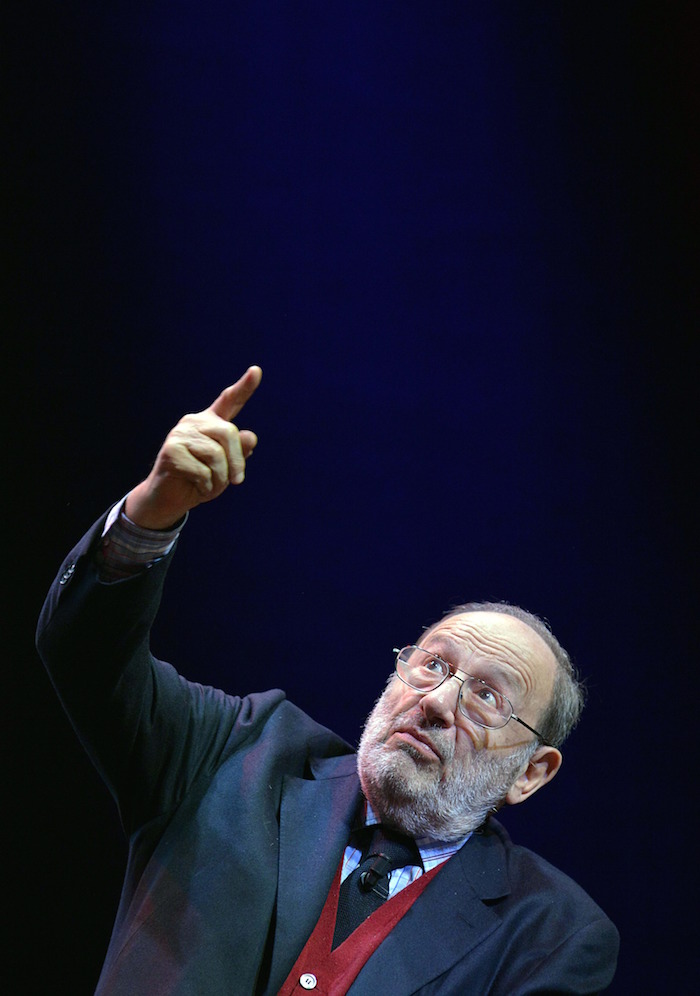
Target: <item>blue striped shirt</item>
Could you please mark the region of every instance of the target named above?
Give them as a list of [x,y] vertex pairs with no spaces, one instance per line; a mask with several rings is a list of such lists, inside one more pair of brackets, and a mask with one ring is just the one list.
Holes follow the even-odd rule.
[[[445,861],[460,849],[472,834],[468,834],[455,842],[440,841],[426,836],[416,838],[416,842],[423,864],[423,868],[412,864],[389,872],[389,899],[423,874]],[[341,875],[341,882],[360,864],[363,852],[349,844],[345,850]],[[366,802],[365,826],[375,825],[381,822],[374,813],[369,802]]]

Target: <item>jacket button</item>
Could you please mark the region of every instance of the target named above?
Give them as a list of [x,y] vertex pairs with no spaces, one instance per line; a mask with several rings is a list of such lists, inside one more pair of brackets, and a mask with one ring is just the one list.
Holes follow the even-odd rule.
[[311,973],[304,973],[300,978],[300,984],[304,990],[311,990],[317,987],[317,980],[315,975]]
[[69,581],[73,574],[76,566],[74,562],[65,570],[60,579],[59,582],[60,585],[65,585]]

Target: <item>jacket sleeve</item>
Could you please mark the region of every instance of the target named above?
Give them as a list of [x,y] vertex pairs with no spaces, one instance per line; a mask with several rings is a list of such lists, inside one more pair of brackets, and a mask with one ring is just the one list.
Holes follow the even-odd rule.
[[223,755],[254,734],[285,696],[278,691],[240,698],[185,680],[171,666],[154,658],[150,651],[150,629],[158,609],[171,554],[136,576],[107,584],[99,579],[94,557],[105,517],[101,518],[70,553],[49,592],[39,620],[36,644],[62,703],[80,739],[117,802],[126,833],[175,807],[195,780],[213,771]]
[[[538,994],[594,994],[603,991],[611,984],[616,968],[619,944],[618,930],[604,912],[579,885],[544,859],[525,848],[512,844],[508,838],[506,850],[510,893],[503,901],[502,928],[504,946],[494,989],[504,996],[534,996]],[[497,827],[500,833],[503,840],[504,830]]]
[[530,996],[543,996],[547,994],[597,994],[608,988],[615,974],[619,944],[619,936],[616,928],[608,918],[601,914],[599,919],[594,920],[567,936],[557,948],[543,957],[537,957],[535,952],[531,963],[526,962],[522,965],[520,981],[514,981],[510,992]]

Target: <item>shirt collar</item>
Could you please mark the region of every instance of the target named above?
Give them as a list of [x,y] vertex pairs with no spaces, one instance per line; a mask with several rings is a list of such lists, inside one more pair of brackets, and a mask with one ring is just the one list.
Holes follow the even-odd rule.
[[[435,857],[439,855],[442,861],[458,851],[471,836],[471,832],[456,841],[445,841],[426,835],[414,838],[426,870],[428,870],[428,865],[434,863]],[[365,799],[364,826],[379,825],[380,821],[374,812],[369,801]]]

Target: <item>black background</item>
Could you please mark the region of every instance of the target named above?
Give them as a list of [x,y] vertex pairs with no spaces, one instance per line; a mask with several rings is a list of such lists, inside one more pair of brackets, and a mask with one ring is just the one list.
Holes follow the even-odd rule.
[[[261,436],[245,486],[191,515],[168,586],[153,648],[190,677],[241,692],[274,686],[353,742],[391,664],[391,652],[458,600],[504,597],[547,616],[588,680],[589,706],[556,781],[526,805],[504,814],[511,833],[577,878],[616,922],[623,938],[616,992],[692,992],[690,884],[694,862],[693,799],[696,783],[697,618],[692,551],[695,379],[692,239],[698,214],[692,123],[697,106],[692,5],[609,4],[414,2],[125,3],[29,3],[10,13],[7,52],[12,140],[6,160],[8,293],[5,297],[7,571],[6,767],[11,781],[5,854],[12,925],[9,991],[87,993],[94,989],[118,897],[125,850],[112,802],[76,742],[32,647],[42,597],[66,551],[99,513],[145,475],[165,433],[183,412],[203,408],[253,361],[264,368],[263,384],[241,420]],[[251,687],[238,687],[235,663],[254,661]]]

